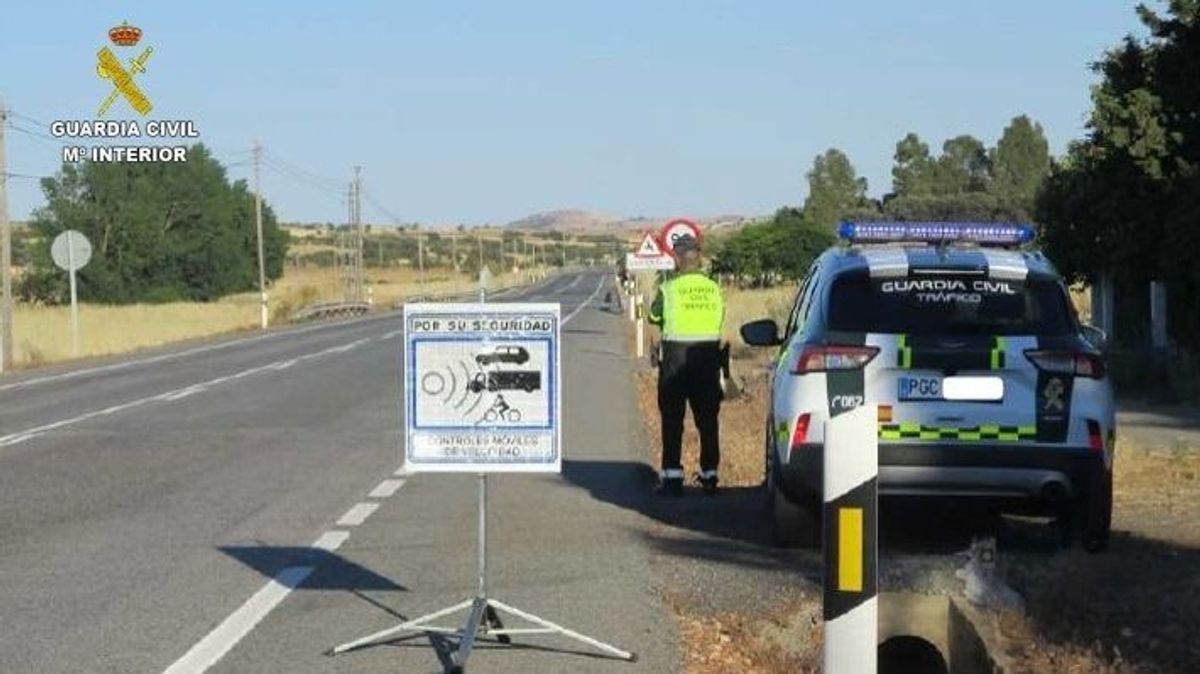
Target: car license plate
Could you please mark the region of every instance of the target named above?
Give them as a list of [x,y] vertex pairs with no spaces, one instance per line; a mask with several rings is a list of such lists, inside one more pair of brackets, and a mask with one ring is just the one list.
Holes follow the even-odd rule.
[[902,401],[925,400],[943,400],[942,385],[941,377],[927,377],[903,376],[898,379],[899,391],[898,399]]

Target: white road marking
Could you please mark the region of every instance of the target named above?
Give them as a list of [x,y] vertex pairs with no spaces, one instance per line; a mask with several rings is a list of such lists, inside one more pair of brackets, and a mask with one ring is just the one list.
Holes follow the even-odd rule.
[[324,533],[312,544],[312,548],[330,552],[336,551],[350,536],[350,532],[332,530]]
[[404,479],[385,479],[367,495],[371,498],[389,498],[406,483]]
[[602,275],[595,290],[590,294],[586,300],[562,320],[562,325],[566,325],[571,320],[596,297],[604,285],[605,277]]
[[360,502],[351,507],[337,522],[337,526],[353,527],[362,525],[370,515],[374,513],[379,507],[379,503],[367,502]]
[[398,336],[402,334],[403,330],[394,330],[386,333],[378,338],[381,341],[387,341],[393,339]]
[[2,436],[0,436],[0,447],[11,446],[28,440],[44,432],[71,426],[90,419],[108,415],[156,402],[171,402],[206,390],[218,385],[268,371],[277,371],[311,359],[330,354],[347,352],[368,342],[368,339],[361,339],[344,345],[329,348],[297,357],[252,368],[177,389],[83,414],[77,416]]
[[397,316],[388,315],[380,317],[372,317],[365,319],[318,325],[226,341],[221,343],[197,347],[177,352],[84,369],[29,379],[0,386],[0,392],[86,376],[94,374],[121,370],[139,366],[180,359],[190,356],[247,344],[263,340],[295,336],[321,330],[332,329],[374,320],[396,320]]
[[[213,666],[250,632],[295,589],[301,586],[316,567],[312,566],[286,567],[260,589],[207,635],[198,642],[183,656],[166,669],[162,674],[201,674]],[[333,553],[351,536],[347,531],[326,531],[309,547]]]
[[395,476],[402,477],[407,477],[413,475],[406,465],[402,465],[394,474]]
[[576,275],[574,279],[566,287],[562,289],[562,293],[575,287],[583,278],[583,275]]
[[218,662],[294,589],[300,586],[315,569],[311,566],[286,567],[207,635],[193,646],[187,653],[165,670],[163,674],[201,674]]
[[175,401],[206,390],[205,385],[195,385],[187,388],[158,396],[158,400],[169,401]]

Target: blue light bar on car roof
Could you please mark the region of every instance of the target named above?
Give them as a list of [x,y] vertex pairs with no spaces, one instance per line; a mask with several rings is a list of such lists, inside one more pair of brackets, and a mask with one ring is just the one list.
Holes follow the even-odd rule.
[[1033,226],[1025,224],[1003,223],[907,222],[842,222],[838,228],[838,236],[853,243],[913,242],[939,243],[966,242],[987,245],[1015,246],[1031,242],[1035,234]]

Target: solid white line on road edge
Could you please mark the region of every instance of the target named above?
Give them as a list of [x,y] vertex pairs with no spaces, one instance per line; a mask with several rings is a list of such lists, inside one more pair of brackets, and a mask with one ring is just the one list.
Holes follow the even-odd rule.
[[332,530],[324,533],[312,544],[312,548],[321,550],[332,553],[338,549],[350,536],[350,532]]
[[385,479],[367,495],[371,498],[389,498],[405,484],[405,479]]
[[217,385],[267,371],[284,369],[280,365],[292,366],[297,363],[333,353],[344,353],[365,343],[369,339],[362,339],[343,345],[329,348],[297,357],[252,368],[189,386],[125,403],[6,435],[0,437],[0,447],[11,446],[28,440],[44,432],[74,425],[86,420],[119,412],[155,402],[171,402],[205,390]]
[[300,335],[321,330],[358,325],[363,322],[398,317],[392,316],[379,317],[313,326],[231,340],[217,344],[202,346],[182,351],[122,362],[29,379],[0,386],[0,392],[100,373],[127,369],[138,366],[180,359],[192,355],[209,352],[269,339]]
[[294,589],[300,586],[315,569],[311,566],[286,567],[206,636],[198,642],[182,657],[166,669],[163,674],[201,674],[218,662]]
[[574,310],[565,318],[562,321],[562,325],[564,325],[574,318],[580,311],[592,302],[592,301],[598,294],[602,288],[606,279],[602,275],[596,288],[587,299]]
[[374,513],[379,507],[379,503],[367,502],[360,502],[351,507],[336,523],[337,526],[353,527],[362,525],[370,515]]

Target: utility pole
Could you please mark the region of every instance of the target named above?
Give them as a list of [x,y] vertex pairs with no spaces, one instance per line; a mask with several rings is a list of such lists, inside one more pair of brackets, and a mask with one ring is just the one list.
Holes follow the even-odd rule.
[[419,282],[423,286],[425,281],[424,264],[424,245],[423,247],[424,237],[422,232],[417,231],[418,255]]
[[268,326],[268,298],[265,283],[265,268],[263,234],[261,188],[261,165],[262,149],[261,142],[256,138],[253,150],[254,173],[255,210],[260,301],[260,321],[261,329],[265,330]]
[[566,267],[566,239],[567,235],[565,231],[562,234],[561,252],[562,256],[562,268],[565,269]]
[[354,299],[360,301],[364,300],[366,295],[366,283],[362,273],[362,242],[365,238],[362,228],[362,167],[354,167]]
[[483,244],[482,233],[477,229],[477,243],[478,249],[479,271],[482,272],[484,265]]
[[12,322],[13,318],[13,303],[11,281],[11,251],[12,247],[11,224],[8,218],[7,195],[7,171],[5,137],[5,129],[7,122],[7,110],[2,99],[0,99],[0,276],[2,276],[2,294],[0,294],[0,373],[7,371],[13,367],[14,337]]
[[457,236],[452,233],[449,236],[451,243],[452,265],[455,271],[459,271],[459,260],[457,254]]

